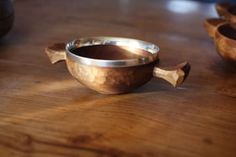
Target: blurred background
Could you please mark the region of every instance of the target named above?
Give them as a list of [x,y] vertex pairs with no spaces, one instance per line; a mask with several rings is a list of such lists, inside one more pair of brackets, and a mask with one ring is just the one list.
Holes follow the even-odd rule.
[[230,2],[235,3],[236,1],[236,0],[194,0],[197,1],[206,2],[210,3],[211,1],[211,3],[216,2]]

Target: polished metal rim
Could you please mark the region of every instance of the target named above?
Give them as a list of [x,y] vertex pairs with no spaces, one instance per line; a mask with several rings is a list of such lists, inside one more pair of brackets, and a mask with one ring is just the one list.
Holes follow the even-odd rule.
[[[86,38],[82,38],[74,40],[66,44],[66,51],[67,57],[77,62],[88,65],[104,67],[125,67],[141,65],[150,63],[158,59],[158,57],[159,47],[151,43],[135,39],[126,38],[114,37],[90,37]],[[112,60],[94,59],[80,56],[73,53],[70,51],[76,48],[87,46],[92,46],[94,45],[108,45],[127,46],[133,48],[141,49],[151,54],[149,57],[145,56],[138,58],[133,59],[117,60]]]

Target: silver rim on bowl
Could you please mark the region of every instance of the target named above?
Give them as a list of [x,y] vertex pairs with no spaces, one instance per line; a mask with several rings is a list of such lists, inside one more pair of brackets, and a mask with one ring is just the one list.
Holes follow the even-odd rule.
[[[86,38],[81,38],[77,40],[74,40],[66,44],[66,56],[71,59],[77,62],[79,62],[83,64],[102,67],[125,67],[141,65],[150,63],[158,59],[158,57],[159,47],[154,44],[147,42],[139,40],[127,38],[109,37],[90,37]],[[96,59],[84,57],[74,54],[71,50],[82,47],[88,46],[92,46],[95,45],[107,45],[126,46],[131,48],[140,49],[152,54],[147,56],[143,56],[139,58],[130,59],[118,60],[110,60]]]

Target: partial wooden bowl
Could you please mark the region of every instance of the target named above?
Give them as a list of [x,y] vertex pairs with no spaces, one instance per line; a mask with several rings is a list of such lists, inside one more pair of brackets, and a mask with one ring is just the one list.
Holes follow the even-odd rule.
[[204,26],[209,36],[214,40],[216,47],[217,51],[220,55],[222,57],[226,60],[232,62],[236,62],[236,23],[228,22],[227,20],[223,19],[213,18],[209,18],[211,19],[206,19],[204,23]]

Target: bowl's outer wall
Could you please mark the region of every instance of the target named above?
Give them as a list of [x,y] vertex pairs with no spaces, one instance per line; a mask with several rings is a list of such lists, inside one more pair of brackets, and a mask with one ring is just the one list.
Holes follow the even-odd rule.
[[236,40],[231,39],[224,37],[217,29],[215,37],[215,42],[217,50],[217,51],[220,55],[221,56],[225,59],[229,61],[231,61],[236,62]]
[[107,94],[115,94],[126,93],[144,84],[150,80],[153,76],[153,69],[156,63],[157,62],[153,62],[148,64],[138,66],[126,67],[113,68],[105,67],[98,67],[79,63],[67,58],[66,61],[68,70],[72,75],[75,78],[82,84],[100,93]]

